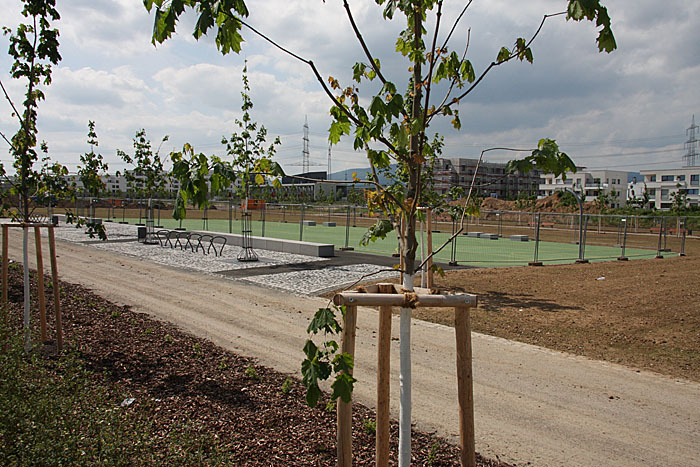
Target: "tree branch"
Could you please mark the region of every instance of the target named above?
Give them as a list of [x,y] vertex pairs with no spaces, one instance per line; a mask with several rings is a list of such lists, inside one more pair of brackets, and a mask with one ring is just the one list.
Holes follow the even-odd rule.
[[445,49],[448,43],[458,24],[461,20],[466,11],[469,7],[472,4],[473,0],[469,0],[458,17],[457,18],[443,44],[441,48]]
[[[515,58],[518,54],[513,52],[509,57],[498,62],[492,62],[473,84],[463,93],[454,99],[449,103],[444,106],[449,107],[458,102],[470,93],[482,80],[493,67],[501,65]],[[527,49],[540,33],[545,22],[548,18],[566,14],[566,12],[559,12],[557,13],[544,15],[542,20],[538,28],[534,34],[525,45]]]
[[455,238],[464,231],[464,220],[466,216],[466,210],[472,195],[475,184],[475,180],[483,159],[484,153],[498,150],[516,152],[530,152],[535,149],[521,149],[502,147],[495,147],[493,148],[489,148],[482,151],[476,165],[469,191],[463,206],[459,229],[444,242],[439,248],[435,250],[418,265],[414,270],[414,274],[421,270],[425,265],[432,258],[448,245]]
[[0,87],[2,90],[6,99],[12,108],[20,123],[20,126],[24,127],[24,122],[21,115],[15,106],[13,102],[9,96],[2,82],[2,80],[0,80]]
[[354,32],[364,52],[377,76],[384,85],[387,81],[381,72],[379,67],[376,65],[375,60],[369,50],[360,31],[355,22],[348,3],[347,0],[343,0],[344,7],[347,13],[350,22]]
[[[320,74],[312,60],[306,59],[281,46],[265,35],[239,18],[238,19],[241,24],[249,29],[258,36],[285,53],[302,62],[308,65],[311,69],[327,95],[336,106],[349,118],[354,122],[356,126],[367,128],[367,126],[360,120],[356,117],[341,103],[337,99],[330,90]],[[398,155],[400,154],[393,144],[384,137],[383,136],[376,138],[393,152]]]

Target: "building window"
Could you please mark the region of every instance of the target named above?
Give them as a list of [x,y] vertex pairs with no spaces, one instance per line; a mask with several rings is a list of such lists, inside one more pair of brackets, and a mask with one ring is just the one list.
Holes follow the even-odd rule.
[[696,189],[689,189],[688,191],[687,189],[687,194],[690,195],[698,195],[700,190]]
[[700,176],[699,174],[695,174],[690,176],[690,184],[694,186],[696,186],[700,184]]
[[672,175],[662,175],[661,181],[663,182],[672,181],[674,180],[674,176]]
[[677,177],[677,181],[685,181],[685,175],[678,175]]
[[669,199],[669,190],[667,189],[661,189],[661,200],[664,201],[668,201]]
[[649,175],[647,176],[648,180],[646,181],[651,182],[656,182],[656,175]]

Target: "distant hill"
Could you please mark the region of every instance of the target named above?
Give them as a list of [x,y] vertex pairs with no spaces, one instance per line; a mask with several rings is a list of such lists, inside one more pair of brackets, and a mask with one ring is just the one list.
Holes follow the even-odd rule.
[[[365,167],[361,168],[354,168],[341,171],[333,173],[329,176],[331,180],[346,180],[350,183],[353,179],[353,172],[356,173],[358,178],[363,179],[367,179],[368,177],[366,173],[370,171],[370,167]],[[384,185],[388,183],[388,180],[380,175],[380,183]]]

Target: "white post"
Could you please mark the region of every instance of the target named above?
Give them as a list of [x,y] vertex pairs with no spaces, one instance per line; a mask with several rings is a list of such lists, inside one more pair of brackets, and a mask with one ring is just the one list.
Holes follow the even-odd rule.
[[28,246],[28,228],[25,224],[23,228],[23,256],[24,290],[24,317],[25,339],[25,351],[29,352],[31,349],[30,322],[30,288],[29,269]]
[[[410,467],[411,459],[411,350],[410,340],[411,334],[411,308],[406,308],[402,307],[400,313],[400,373],[399,377],[400,389],[399,442],[399,467]],[[407,291],[413,291],[414,274],[404,274],[403,279],[403,288]]]

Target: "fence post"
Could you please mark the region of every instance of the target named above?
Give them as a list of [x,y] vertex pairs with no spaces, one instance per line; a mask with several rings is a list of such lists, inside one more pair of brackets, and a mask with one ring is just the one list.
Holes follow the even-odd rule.
[[681,237],[681,244],[679,256],[686,256],[685,252],[686,232],[688,223],[688,219],[686,216],[681,223],[681,228],[682,232]]
[[663,259],[663,255],[661,254],[662,250],[662,243],[663,235],[665,227],[665,218],[662,217],[660,223],[659,230],[659,234],[657,248],[657,254],[655,258],[658,259]]
[[122,219],[121,224],[126,224],[125,217],[126,204],[126,200],[125,199],[122,203]]
[[624,229],[622,239],[621,245],[622,247],[621,256],[616,259],[619,261],[626,261],[629,259],[625,256],[626,244],[628,227],[628,223],[626,218],[622,218],[621,221],[624,225]]
[[262,206],[261,217],[262,226],[261,229],[261,237],[265,237],[266,214],[266,204]]
[[161,204],[159,201],[157,206],[158,216],[156,228],[163,228],[163,226],[161,224]]
[[303,237],[304,214],[304,203],[301,204],[300,217],[300,226],[299,241],[302,241]]
[[283,215],[283,217],[282,222],[284,223],[288,222],[286,220],[286,205],[282,205]]
[[452,230],[451,251],[451,257],[449,265],[454,266],[458,264],[456,260],[456,255],[457,239],[458,235],[455,235],[457,231],[457,219],[452,217]]
[[142,199],[139,199],[138,203],[139,207],[139,219],[137,225],[140,226],[144,225],[142,222]]
[[540,213],[533,213],[533,227],[535,230],[535,240],[534,253],[534,257],[532,262],[528,263],[529,266],[542,266],[543,264],[538,258],[538,253],[540,238]]
[[354,247],[350,247],[349,244],[350,222],[350,210],[351,208],[349,204],[347,207],[346,213],[345,234],[345,246],[339,249],[342,251],[350,251],[354,250]]
[[229,198],[228,203],[228,219],[229,229],[229,233],[232,233],[232,200],[233,199]]
[[589,218],[589,215],[584,215],[582,221],[582,225],[580,226],[579,245],[579,257],[576,261],[577,264],[584,264],[589,262],[585,257],[585,247],[587,230],[587,226]]

